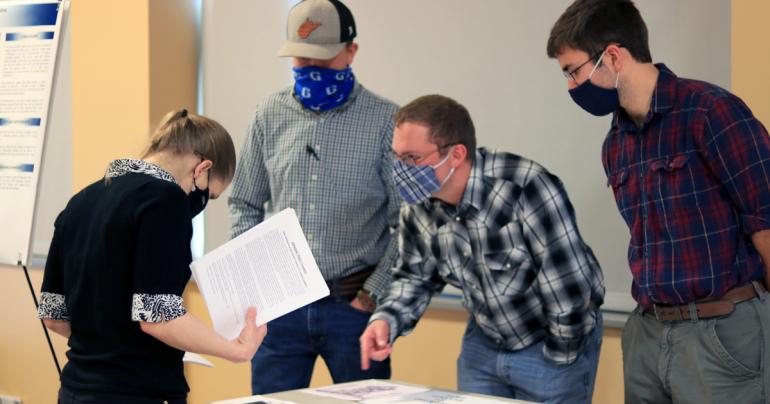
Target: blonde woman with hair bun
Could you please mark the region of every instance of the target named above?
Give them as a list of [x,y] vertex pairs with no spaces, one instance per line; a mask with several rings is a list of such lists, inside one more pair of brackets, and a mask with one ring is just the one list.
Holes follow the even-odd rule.
[[250,361],[268,330],[265,325],[256,327],[256,309],[249,309],[244,327],[238,338],[227,341],[185,310],[182,294],[190,278],[192,218],[204,209],[209,199],[217,199],[229,185],[235,172],[236,158],[233,142],[225,129],[214,120],[190,113],[183,109],[168,113],[150,138],[149,144],[140,159],[119,159],[110,163],[104,176],[75,195],[56,219],[54,235],[47,259],[38,314],[48,328],[68,338],[68,362],[62,372],[58,403],[185,403],[189,388],[185,380],[182,358],[185,351],[217,356],[235,362]]

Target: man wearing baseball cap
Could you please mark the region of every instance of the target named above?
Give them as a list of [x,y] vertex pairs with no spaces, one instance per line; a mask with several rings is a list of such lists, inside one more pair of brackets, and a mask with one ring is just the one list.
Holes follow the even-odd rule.
[[372,378],[390,378],[390,365],[386,360],[363,372],[360,367],[360,349],[358,338],[365,328],[378,299],[390,284],[390,271],[398,257],[397,241],[391,237],[391,229],[397,227],[400,202],[393,183],[391,149],[392,121],[397,105],[369,91],[356,81],[351,66],[359,46],[353,41],[358,33],[352,14],[346,6],[337,0],[304,0],[290,10],[287,25],[287,38],[278,55],[293,58],[294,85],[270,96],[257,106],[237,168],[229,201],[233,238],[261,222],[265,215],[288,208],[295,209],[314,255],[331,292],[330,296],[270,322],[270,330],[252,364],[252,391],[258,394],[308,387],[317,355],[323,358],[335,383]]

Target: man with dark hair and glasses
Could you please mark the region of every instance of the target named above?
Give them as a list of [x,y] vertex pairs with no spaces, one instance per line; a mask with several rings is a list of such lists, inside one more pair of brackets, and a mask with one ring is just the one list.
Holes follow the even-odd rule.
[[602,272],[591,250],[583,241],[578,230],[572,205],[560,180],[537,163],[516,155],[477,148],[473,123],[467,110],[454,100],[438,95],[429,95],[414,100],[396,113],[393,140],[395,182],[400,195],[409,205],[402,208],[399,228],[400,264],[394,269],[392,282],[361,338],[362,368],[368,368],[371,360],[382,361],[388,357],[395,338],[410,333],[434,296],[448,284],[462,290],[463,305],[471,312],[458,363],[458,386],[460,390],[547,403],[591,403],[602,333],[600,307],[604,294]]
[[553,27],[547,46],[547,56],[557,59],[566,77],[570,95],[577,104],[590,113],[599,116],[613,113],[612,123],[603,145],[602,161],[620,211],[630,230],[628,257],[633,279],[632,294],[638,304],[625,326],[622,337],[626,403],[770,403],[770,297],[766,290],[770,283],[770,138],[767,131],[740,98],[712,84],[678,77],[663,64],[653,64],[647,41],[647,28],[633,2],[626,0],[579,0],[570,5]]

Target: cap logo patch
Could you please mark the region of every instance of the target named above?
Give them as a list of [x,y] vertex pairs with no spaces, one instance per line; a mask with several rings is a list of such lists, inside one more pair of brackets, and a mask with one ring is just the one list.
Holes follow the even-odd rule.
[[297,32],[301,39],[307,39],[313,31],[322,25],[322,23],[317,23],[310,20],[308,17],[305,22],[301,24]]

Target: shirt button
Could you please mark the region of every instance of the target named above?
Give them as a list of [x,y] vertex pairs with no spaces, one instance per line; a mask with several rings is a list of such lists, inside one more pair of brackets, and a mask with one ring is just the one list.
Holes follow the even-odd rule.
[[456,218],[455,216],[455,220],[458,222],[461,221],[461,217],[457,216]]
[[315,204],[311,204],[313,203],[309,204],[309,208],[312,212],[315,208]]
[[314,181],[318,180],[317,179],[317,175],[313,174],[315,175],[311,175],[311,179]]
[[504,266],[507,268],[511,268],[511,264],[509,263]]
[[308,234],[307,239],[310,241],[312,241],[314,237],[313,236],[312,234]]
[[321,145],[317,145],[319,144],[315,145],[315,149],[316,151],[320,151],[321,149]]
[[463,255],[464,257],[468,257],[470,255],[469,252],[465,251],[464,250]]

